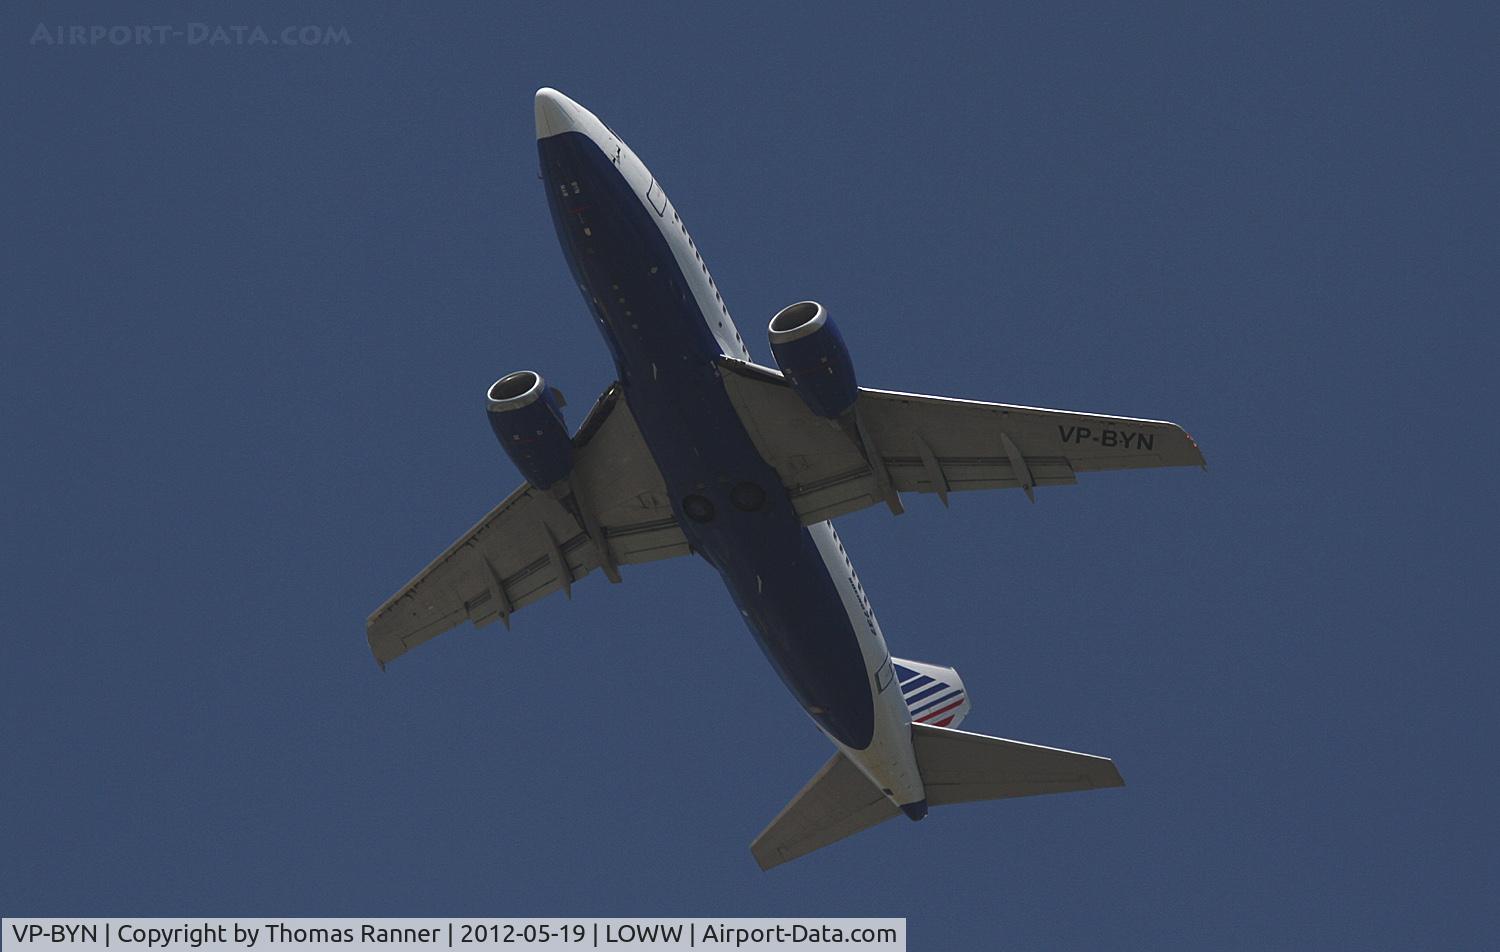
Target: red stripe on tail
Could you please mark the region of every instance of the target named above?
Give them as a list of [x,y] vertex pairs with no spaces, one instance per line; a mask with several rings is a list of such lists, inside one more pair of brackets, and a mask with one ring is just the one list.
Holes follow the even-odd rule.
[[[946,706],[925,714],[916,720],[920,723],[927,723],[940,716],[958,707],[965,701],[962,695],[959,699]],[[951,722],[952,716],[947,721],[936,726],[946,726],[946,722]]]

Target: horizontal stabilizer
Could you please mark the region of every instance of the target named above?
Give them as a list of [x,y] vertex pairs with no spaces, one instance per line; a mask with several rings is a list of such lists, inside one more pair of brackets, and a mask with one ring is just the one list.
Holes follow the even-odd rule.
[[837,753],[821,769],[752,843],[751,852],[762,869],[768,869],[811,852],[898,815],[898,809],[843,753]]
[[[1121,786],[1125,783],[1108,758],[916,723],[911,725],[914,749],[929,806]],[[843,753],[835,754],[752,843],[751,853],[764,871],[898,816],[900,810]]]
[[913,741],[920,774],[931,806],[956,803],[1123,786],[1125,782],[1109,758],[949,729],[913,723]]

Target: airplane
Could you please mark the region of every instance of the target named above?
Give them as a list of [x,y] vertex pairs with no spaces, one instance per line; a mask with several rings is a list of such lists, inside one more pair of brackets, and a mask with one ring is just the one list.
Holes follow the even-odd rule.
[[1033,502],[1038,488],[1072,484],[1080,472],[1206,464],[1194,440],[1175,423],[868,389],[858,385],[850,352],[826,307],[812,300],[790,304],[771,317],[768,337],[776,368],[755,364],[677,207],[635,152],[597,116],[555,89],[541,88],[533,100],[539,158],[551,216],[568,265],[619,373],[571,435],[562,415],[566,400],[535,371],[509,372],[488,388],[487,412],[493,433],[526,481],[367,618],[368,644],[380,665],[464,622],[510,625],[512,614],[595,571],[618,584],[623,566],[694,554],[717,570],[767,660],[836,752],[751,844],[752,857],[766,870],[901,814],[920,821],[932,806],[1124,785],[1111,759],[957,730],[971,708],[967,690],[955,668],[893,657],[832,519],[874,505],[902,514],[901,493],[932,493],[946,506],[952,492],[1019,487]]

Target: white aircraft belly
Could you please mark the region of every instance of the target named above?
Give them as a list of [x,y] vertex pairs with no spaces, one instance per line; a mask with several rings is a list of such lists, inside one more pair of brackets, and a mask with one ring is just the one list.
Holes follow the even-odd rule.
[[851,749],[829,735],[831,741],[897,806],[924,800],[925,795],[912,743],[909,711],[893,676],[882,691],[877,689],[877,672],[888,663],[890,655],[881,630],[852,566],[831,523],[823,522],[807,527],[831,576],[860,645],[867,673],[866,682],[873,695],[874,731],[870,745],[862,750]]

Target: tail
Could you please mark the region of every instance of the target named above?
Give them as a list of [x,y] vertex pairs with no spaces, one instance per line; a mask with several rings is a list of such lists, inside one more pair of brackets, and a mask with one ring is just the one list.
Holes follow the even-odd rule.
[[891,658],[901,691],[914,723],[928,723],[941,727],[957,727],[970,710],[971,705],[962,681],[955,669],[902,659]]
[[[912,723],[913,745],[930,806],[1121,786],[1125,784],[1111,759],[919,723]],[[841,752],[827,763],[752,843],[751,852],[763,870],[796,858],[896,816],[900,809],[866,778]]]

